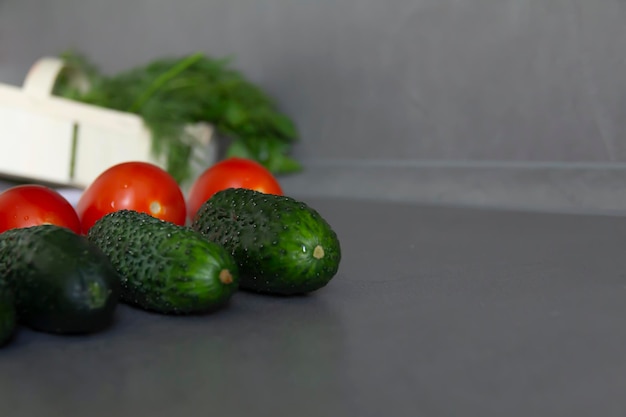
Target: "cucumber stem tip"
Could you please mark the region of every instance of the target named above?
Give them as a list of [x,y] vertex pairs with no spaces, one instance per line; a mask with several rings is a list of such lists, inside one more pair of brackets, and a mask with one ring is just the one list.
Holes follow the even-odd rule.
[[227,285],[232,284],[233,280],[233,279],[232,275],[228,269],[223,269],[220,271],[219,278],[220,282]]
[[317,259],[322,259],[324,256],[324,250],[322,246],[321,245],[317,245],[314,249],[313,252],[313,257]]

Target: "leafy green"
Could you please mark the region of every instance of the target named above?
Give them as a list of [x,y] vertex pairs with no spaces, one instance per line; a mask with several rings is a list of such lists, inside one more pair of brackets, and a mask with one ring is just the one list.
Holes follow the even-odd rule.
[[[301,169],[299,162],[289,156],[292,144],[298,140],[297,128],[288,116],[280,112],[275,101],[259,87],[247,80],[242,73],[230,67],[230,59],[217,59],[198,53],[176,58],[162,58],[141,66],[110,76],[105,75],[83,55],[68,51],[61,55],[67,67],[57,80],[52,94],[89,104],[136,114],[142,117],[152,136],[152,150],[157,157],[165,156],[167,169],[179,183],[190,178],[189,164],[194,148],[201,145],[184,131],[186,125],[201,122],[210,123],[220,137],[233,139],[225,153],[228,156],[240,156],[256,160],[276,174],[295,172]],[[87,88],[75,82],[77,73],[87,79]]]

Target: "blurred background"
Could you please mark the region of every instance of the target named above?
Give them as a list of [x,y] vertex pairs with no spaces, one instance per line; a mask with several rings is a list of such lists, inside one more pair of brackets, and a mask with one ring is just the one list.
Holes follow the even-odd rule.
[[282,110],[295,120],[301,137],[292,155],[305,165],[302,172],[280,178],[287,192],[315,196],[376,199],[552,211],[623,212],[626,177],[626,103],[624,92],[626,85],[626,3],[619,0],[318,0],[106,0],[0,0],[0,83],[21,85],[30,66],[39,58],[73,48],[87,53],[104,71],[112,73],[161,57],[201,51],[216,57],[232,56],[236,67],[278,100]]

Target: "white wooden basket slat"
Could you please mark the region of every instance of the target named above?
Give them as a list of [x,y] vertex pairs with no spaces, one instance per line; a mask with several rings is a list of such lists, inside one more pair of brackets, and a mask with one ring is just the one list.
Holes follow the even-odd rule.
[[[54,183],[65,186],[83,188],[90,184],[99,174],[112,165],[127,161],[143,161],[150,162],[165,168],[164,159],[153,157],[151,150],[152,137],[142,119],[137,115],[85,104],[50,95],[55,82],[63,67],[63,62],[55,58],[44,57],[35,63],[29,71],[21,88],[0,83],[0,125],[2,129],[0,139],[0,176],[13,177],[40,182]],[[203,145],[199,155],[205,164],[192,164],[192,176],[196,176],[216,159],[215,144],[212,126],[204,123],[188,126],[188,131]]]

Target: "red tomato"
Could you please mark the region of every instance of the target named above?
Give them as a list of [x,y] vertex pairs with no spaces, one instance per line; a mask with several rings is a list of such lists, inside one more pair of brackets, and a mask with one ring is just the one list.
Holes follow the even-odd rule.
[[277,180],[269,170],[259,163],[253,160],[242,158],[233,157],[218,162],[207,169],[196,179],[189,190],[187,202],[188,214],[191,219],[205,201],[218,191],[229,188],[242,188],[251,189],[270,194],[282,195],[283,192]]
[[35,184],[26,184],[12,187],[0,193],[0,232],[16,228],[29,227],[44,224],[52,224],[68,228],[76,233],[81,233],[79,218],[74,208],[65,197],[55,190],[46,186]]
[[83,233],[87,233],[94,223],[106,214],[123,209],[128,209],[146,213],[158,218],[180,225],[184,225],[186,220],[186,209],[184,196],[179,186],[175,180],[168,172],[153,164],[145,162],[133,161],[118,164],[109,168],[99,175],[85,190],[79,199],[77,206],[78,215],[81,221]]

